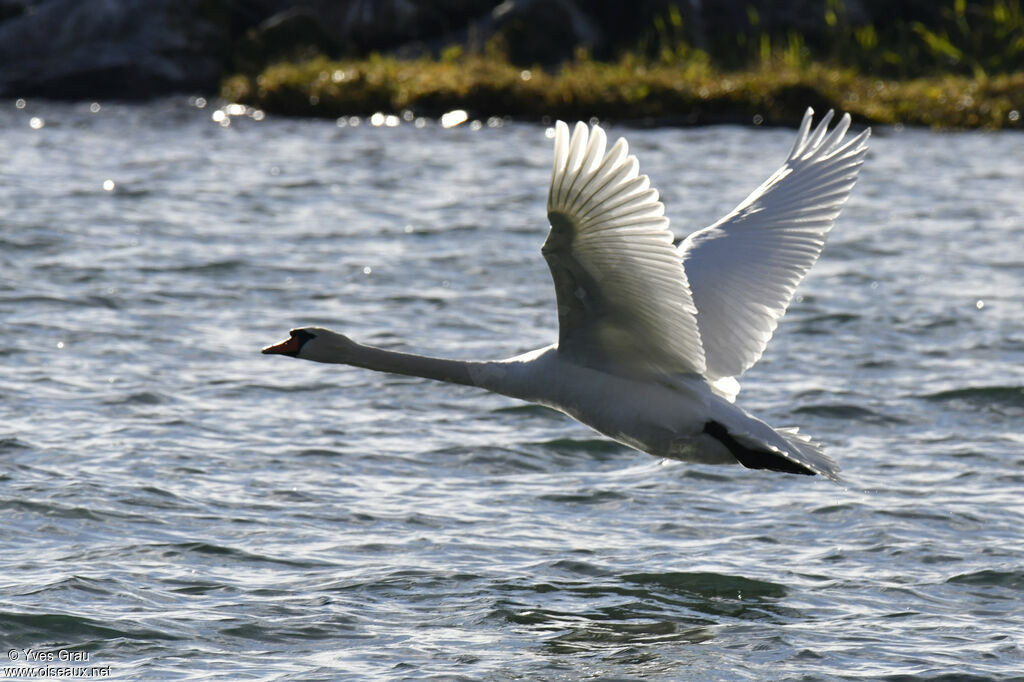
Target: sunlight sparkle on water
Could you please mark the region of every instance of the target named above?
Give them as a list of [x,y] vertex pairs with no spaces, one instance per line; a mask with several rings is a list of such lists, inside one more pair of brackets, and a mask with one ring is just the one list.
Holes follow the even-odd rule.
[[376,112],[370,118],[370,124],[376,127],[384,126],[389,127],[397,127],[400,123],[400,119],[394,115],[385,115],[380,112]]
[[465,110],[457,109],[448,112],[442,115],[440,120],[442,127],[447,128],[455,127],[463,123],[468,120],[468,114]]

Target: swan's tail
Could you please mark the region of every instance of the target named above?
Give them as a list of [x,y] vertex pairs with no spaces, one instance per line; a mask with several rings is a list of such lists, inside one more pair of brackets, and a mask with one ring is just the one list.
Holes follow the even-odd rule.
[[722,443],[744,467],[808,475],[819,475],[839,483],[839,467],[823,450],[821,445],[794,427],[775,428],[723,400],[722,405],[727,405],[718,418],[705,423],[704,432]]
[[[835,482],[839,482],[839,468],[835,461],[824,452],[822,444],[814,440],[808,435],[799,433],[798,427],[782,427],[774,429],[776,433],[784,439],[790,447],[788,455],[792,458],[799,459],[801,464],[813,470],[815,474],[821,475]],[[794,458],[794,453],[799,456]]]

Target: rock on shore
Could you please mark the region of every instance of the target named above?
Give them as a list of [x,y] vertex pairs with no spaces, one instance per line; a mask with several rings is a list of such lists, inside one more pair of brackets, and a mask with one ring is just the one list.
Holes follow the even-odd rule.
[[223,50],[215,23],[202,14],[199,0],[50,0],[41,2],[5,3],[7,19],[0,24],[0,95],[35,95],[71,99],[101,97],[144,98],[173,91],[217,89],[222,71],[218,52]]

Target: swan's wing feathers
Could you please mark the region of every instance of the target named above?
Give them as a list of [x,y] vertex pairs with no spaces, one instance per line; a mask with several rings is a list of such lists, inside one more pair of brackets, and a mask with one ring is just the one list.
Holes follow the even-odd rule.
[[607,136],[599,126],[590,130],[580,122],[571,136],[567,125],[560,121],[556,124],[554,163],[547,208],[551,229],[542,250],[555,283],[560,332],[559,349],[588,361],[609,361],[626,368],[645,367],[670,372],[704,372],[704,361],[692,298],[657,191],[651,188],[647,177],[639,174],[637,159],[629,155],[626,142],[621,139],[606,152]]
[[847,140],[850,117],[845,114],[830,132],[827,127],[833,115],[830,110],[812,132],[812,111],[808,109],[786,162],[728,215],[713,225],[690,235],[679,248],[698,313],[698,323],[706,360],[706,375],[710,380],[738,376],[758,360],[790,302],[794,290],[821,253],[827,234],[851,191],[865,157],[870,128]]

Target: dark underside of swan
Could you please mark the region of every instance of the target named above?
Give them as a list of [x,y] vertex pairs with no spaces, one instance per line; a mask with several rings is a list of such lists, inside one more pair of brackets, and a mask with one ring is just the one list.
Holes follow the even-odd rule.
[[781,472],[815,476],[815,472],[804,466],[790,460],[781,455],[768,450],[761,450],[749,448],[737,441],[722,424],[712,420],[705,423],[704,432],[722,443],[729,451],[743,466],[753,469],[764,469]]

